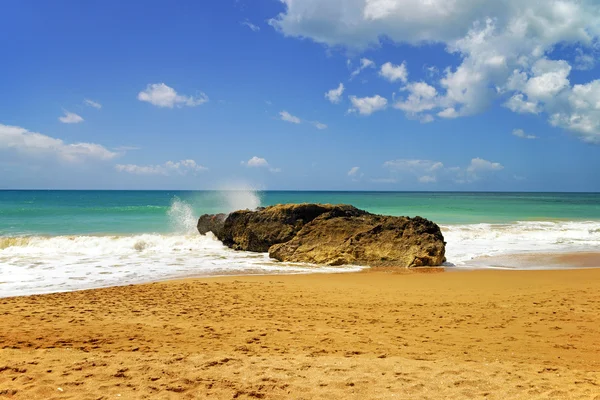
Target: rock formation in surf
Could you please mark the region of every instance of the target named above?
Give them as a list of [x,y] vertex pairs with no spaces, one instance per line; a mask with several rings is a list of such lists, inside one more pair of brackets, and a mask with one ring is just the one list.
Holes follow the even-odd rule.
[[281,261],[304,262],[332,265],[352,264],[374,266],[412,267],[441,265],[444,260],[445,244],[440,228],[434,223],[420,217],[410,218],[375,215],[349,205],[309,204],[290,204],[273,206],[251,211],[245,210],[233,212],[226,217],[222,215],[203,215],[199,220],[198,229],[201,234],[211,231],[226,245],[237,250],[260,252],[269,252],[270,257]]
[[221,214],[213,214],[215,215],[208,214],[202,215],[199,219],[197,226],[198,230],[201,234],[205,234],[212,231],[214,235],[221,240],[222,231],[225,220],[227,218],[227,214],[219,213]]

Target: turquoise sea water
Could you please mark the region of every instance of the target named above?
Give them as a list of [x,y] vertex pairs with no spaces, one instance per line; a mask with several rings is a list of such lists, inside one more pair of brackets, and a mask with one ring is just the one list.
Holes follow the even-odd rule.
[[131,234],[138,233],[169,233],[177,230],[169,213],[175,201],[180,200],[189,206],[195,217],[205,213],[229,212],[233,209],[287,203],[313,202],[339,204],[350,204],[374,213],[392,215],[422,216],[440,224],[507,223],[518,221],[587,220],[600,221],[600,193],[528,193],[374,192],[263,192],[241,191],[236,192],[150,191],[0,191],[0,236],[25,235]]
[[[205,276],[229,274],[263,274],[354,271],[363,268],[359,266],[333,267],[283,263],[272,260],[265,254],[237,252],[225,247],[211,235],[200,236],[195,227],[199,215],[284,203],[314,202],[353,205],[377,214],[421,216],[440,224],[446,243],[447,268],[507,268],[489,261],[494,257],[515,254],[590,251],[600,251],[600,193],[450,193],[412,192],[403,193],[381,192],[286,192],[228,191],[0,191],[0,297],[6,296],[82,289],[190,276]],[[531,268],[514,264],[508,268]],[[540,264],[537,268],[553,268]]]

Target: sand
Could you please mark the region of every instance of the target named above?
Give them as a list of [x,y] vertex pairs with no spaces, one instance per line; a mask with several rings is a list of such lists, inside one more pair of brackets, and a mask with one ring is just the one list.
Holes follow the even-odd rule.
[[0,398],[39,399],[202,399],[206,398],[269,399],[431,399],[454,398],[516,399],[600,399],[600,269],[546,271],[495,271],[408,273],[377,271],[348,274],[194,279],[38,296],[0,299]]

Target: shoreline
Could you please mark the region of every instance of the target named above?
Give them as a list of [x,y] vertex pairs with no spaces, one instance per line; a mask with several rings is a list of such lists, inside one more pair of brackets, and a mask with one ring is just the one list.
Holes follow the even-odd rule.
[[[268,277],[314,275],[359,274],[373,272],[382,272],[401,275],[438,273],[446,272],[507,271],[543,271],[562,270],[569,271],[581,269],[595,269],[600,268],[600,252],[583,252],[531,253],[521,253],[473,258],[472,265],[462,266],[446,266],[406,268],[384,267],[364,267],[360,270],[332,272],[331,271],[266,273],[260,272],[254,274],[250,273],[242,274],[235,272],[228,274],[206,275],[189,274],[181,276],[131,282],[120,285],[111,285],[62,291],[53,291],[37,293],[18,294],[4,297],[0,295],[0,300],[8,298],[46,295],[129,286],[134,285],[143,285],[164,282],[168,282],[192,279],[214,279],[230,277],[239,278],[259,276]],[[497,266],[489,266],[490,262]]]
[[193,398],[202,397],[254,399],[315,398],[430,398],[434,392],[437,398],[593,398],[600,384],[600,269],[536,271],[471,271],[465,274],[425,273],[398,274],[383,270],[343,274],[317,274],[198,278],[42,295],[0,299],[0,393],[17,399],[106,398]]

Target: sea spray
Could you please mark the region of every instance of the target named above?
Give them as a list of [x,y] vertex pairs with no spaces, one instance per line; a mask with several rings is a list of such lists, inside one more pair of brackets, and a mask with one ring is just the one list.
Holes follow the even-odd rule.
[[192,206],[188,203],[175,196],[167,213],[172,232],[180,234],[192,234],[196,233],[197,216]]
[[268,254],[235,251],[226,247],[212,235],[174,235],[145,234],[128,236],[79,236],[29,237],[27,244],[10,246],[0,251],[0,297],[65,291],[146,282],[166,279],[196,276],[266,274],[325,273],[357,271],[363,268],[356,266],[330,267],[278,262],[269,258]]
[[226,208],[224,211],[228,213],[239,210],[254,210],[261,206],[261,198],[258,190],[246,184],[240,184],[236,185],[224,186],[219,192],[223,202],[223,204]]

